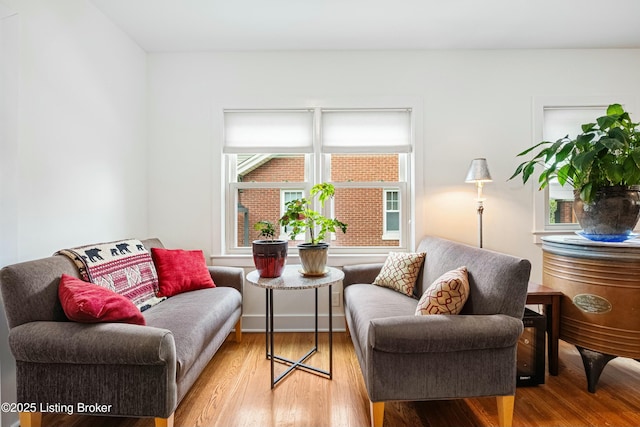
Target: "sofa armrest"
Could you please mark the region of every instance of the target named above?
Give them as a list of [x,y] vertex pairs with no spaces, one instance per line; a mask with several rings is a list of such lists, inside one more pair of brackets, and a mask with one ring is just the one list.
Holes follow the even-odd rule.
[[72,364],[151,365],[167,365],[171,366],[176,364],[176,353],[173,335],[169,330],[147,326],[118,323],[95,323],[91,324],[71,322],[38,321],[23,324],[11,329],[9,333],[9,345],[16,360],[24,362]]
[[242,294],[244,282],[244,272],[243,268],[223,266],[208,266],[208,270],[216,285],[219,286],[232,287],[236,289]]
[[375,319],[371,321],[368,333],[368,346],[378,351],[393,353],[439,353],[509,347],[516,344],[524,328],[522,321],[506,315],[441,315],[403,316]]
[[384,263],[371,263],[367,264],[345,265],[343,268],[344,276],[343,283],[343,287],[353,284],[359,283],[366,284],[374,283],[373,282],[379,273]]

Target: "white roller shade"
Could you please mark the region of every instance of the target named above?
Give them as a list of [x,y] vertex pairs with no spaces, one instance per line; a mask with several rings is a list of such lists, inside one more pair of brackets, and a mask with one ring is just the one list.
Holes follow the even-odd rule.
[[313,130],[313,110],[267,110],[263,111],[253,110],[229,110],[224,112],[224,153],[305,153],[312,152]]
[[411,152],[411,111],[407,109],[393,109],[373,110],[323,110],[321,131],[322,151],[326,153],[351,153],[355,152],[366,153]]
[[568,135],[570,138],[574,138],[580,133],[582,133],[581,124],[596,123],[596,118],[601,116],[606,115],[607,106],[590,106],[588,107],[548,107],[544,108],[543,126],[543,140],[548,141],[555,141]]

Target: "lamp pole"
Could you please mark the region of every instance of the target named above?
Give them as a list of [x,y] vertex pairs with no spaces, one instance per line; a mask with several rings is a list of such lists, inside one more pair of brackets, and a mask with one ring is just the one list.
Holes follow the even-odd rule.
[[481,249],[483,246],[483,216],[484,208],[483,204],[484,200],[482,195],[483,187],[485,182],[491,182],[492,180],[488,167],[487,162],[485,158],[477,158],[472,160],[471,164],[469,168],[465,182],[470,183],[475,183],[477,188],[477,203],[478,225],[478,244]]
[[484,210],[482,194],[483,182],[481,181],[476,181],[478,195],[477,198],[477,202],[478,224],[478,229],[479,233],[478,238],[478,243],[480,248],[483,248],[483,212]]

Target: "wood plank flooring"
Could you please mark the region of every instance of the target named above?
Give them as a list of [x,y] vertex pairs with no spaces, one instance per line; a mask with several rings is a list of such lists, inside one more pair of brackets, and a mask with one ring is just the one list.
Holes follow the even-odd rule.
[[[211,361],[175,412],[175,427],[305,427],[340,426],[365,427],[369,425],[369,404],[360,369],[349,337],[344,333],[334,333],[334,379],[330,380],[302,371],[293,372],[274,389],[270,389],[270,363],[265,357],[264,334],[244,333],[242,343],[237,344],[231,336]],[[566,427],[596,426],[625,427],[640,427],[640,363],[630,359],[618,358],[610,362],[603,372],[595,394],[589,393],[580,356],[573,346],[560,342],[560,376],[547,376],[545,385],[517,388],[513,426]],[[497,426],[496,398],[475,398],[452,401],[410,402],[387,402],[384,426],[466,427]],[[44,414],[43,427],[67,426],[72,427],[152,427],[153,419],[144,419]],[[276,354],[293,358],[303,355],[313,344],[313,333],[282,333],[276,335]],[[319,352],[310,359],[309,364],[328,370],[327,335],[322,333]],[[278,373],[284,370],[284,365],[276,365]]]

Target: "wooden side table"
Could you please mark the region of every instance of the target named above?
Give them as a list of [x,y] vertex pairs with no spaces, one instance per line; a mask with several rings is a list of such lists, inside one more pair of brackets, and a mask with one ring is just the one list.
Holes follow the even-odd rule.
[[560,304],[563,293],[543,285],[530,282],[528,286],[528,290],[526,304],[539,304],[543,305],[545,314],[547,319],[547,338],[549,373],[554,376],[558,376],[558,361],[560,326]]

